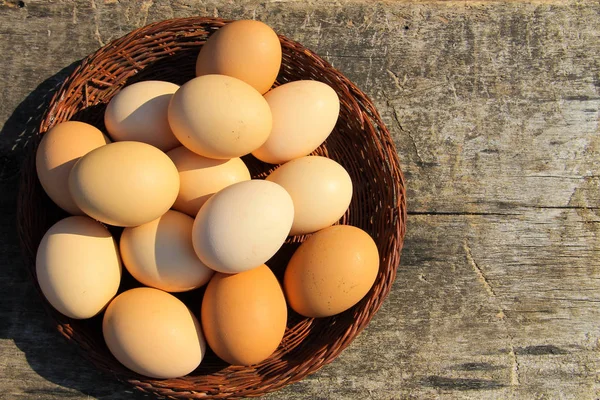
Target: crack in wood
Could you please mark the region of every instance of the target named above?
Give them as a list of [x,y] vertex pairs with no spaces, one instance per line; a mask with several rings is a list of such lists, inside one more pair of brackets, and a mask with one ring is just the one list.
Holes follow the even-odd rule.
[[464,212],[460,211],[456,212],[432,211],[407,211],[407,215],[416,215],[439,216],[517,216],[521,214],[515,213],[488,212]]
[[143,14],[143,20],[141,26],[146,26],[150,8],[151,7],[152,7],[154,3],[152,0],[150,0],[142,2],[140,9],[140,13]]
[[590,178],[596,178],[599,176],[595,175],[571,176],[563,175],[562,175],[514,175],[514,177],[521,178],[542,178],[563,179],[578,180],[582,180]]
[[[386,69],[386,71],[390,76],[394,82],[395,85],[398,90],[403,91],[404,91],[404,88],[400,82],[400,78],[399,77],[396,73],[389,69]],[[405,83],[406,79],[406,75],[404,78],[404,82],[402,83]]]
[[600,300],[592,299],[576,298],[556,297],[538,297],[538,299],[556,301],[556,300],[561,301],[577,302],[592,303],[600,303]]
[[588,206],[549,206],[529,205],[522,205],[520,206],[525,208],[542,209],[564,209],[583,210],[600,210],[600,207]]
[[418,159],[417,164],[422,165],[426,164],[422,157],[421,156],[418,148],[416,144],[415,140],[410,131],[404,129],[400,121],[400,119],[397,113],[397,110],[392,105],[392,115],[400,130],[401,131],[406,133],[410,140],[415,152]]
[[[474,259],[472,255],[471,249],[466,240],[464,241],[463,246],[466,253],[467,259],[470,265],[473,269],[478,277],[478,278],[483,285],[485,289],[491,297],[497,297],[493,289],[485,275]],[[504,311],[501,308],[500,311]]]
[[510,346],[509,356],[511,357],[512,366],[511,371],[511,385],[516,386],[520,385],[519,370],[520,366],[518,361],[514,347],[512,344],[512,337],[508,336],[510,337],[509,347]]
[[511,366],[510,382],[512,386],[516,386],[520,385],[520,381],[519,370],[520,366],[513,343],[514,339],[510,333],[506,321],[506,316],[493,288],[488,279],[481,268],[477,263],[472,255],[472,251],[467,240],[463,241],[463,248],[466,254],[467,260],[469,264],[473,269],[489,296],[492,302],[498,309],[497,317],[501,320],[508,339],[509,350],[508,354],[510,358],[512,367]]
[[90,0],[91,4],[91,8],[93,9],[94,31],[94,36],[100,45],[100,46],[104,46],[105,44],[101,37],[99,30],[99,13],[96,5],[95,0]]

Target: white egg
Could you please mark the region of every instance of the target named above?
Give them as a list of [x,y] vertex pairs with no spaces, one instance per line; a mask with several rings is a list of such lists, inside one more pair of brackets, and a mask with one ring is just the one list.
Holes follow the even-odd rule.
[[231,185],[212,196],[199,211],[193,225],[193,244],[197,255],[208,267],[220,272],[229,273],[241,272],[260,266],[273,256],[283,244],[290,231],[294,216],[294,209],[292,199],[285,189],[275,183],[262,180],[249,180]]

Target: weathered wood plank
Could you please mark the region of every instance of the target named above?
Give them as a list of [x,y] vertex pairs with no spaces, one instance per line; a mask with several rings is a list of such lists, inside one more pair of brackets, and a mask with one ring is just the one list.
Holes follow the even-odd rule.
[[318,1],[239,2],[175,0],[139,1],[24,1],[24,8],[13,0],[0,2],[0,121],[2,128],[0,135],[0,283],[4,296],[0,308],[0,398],[133,398],[128,388],[100,375],[53,331],[20,263],[13,218],[19,161],[41,98],[69,72],[69,65],[109,41],[147,23],[173,17],[197,15],[261,19],[327,58],[373,98],[393,134],[408,182],[409,210],[408,232],[399,275],[390,296],[369,327],[331,366],[267,398],[395,399],[400,398],[543,398],[590,399],[600,397],[600,136],[597,129],[600,104],[600,5],[593,1],[480,2],[476,1]]

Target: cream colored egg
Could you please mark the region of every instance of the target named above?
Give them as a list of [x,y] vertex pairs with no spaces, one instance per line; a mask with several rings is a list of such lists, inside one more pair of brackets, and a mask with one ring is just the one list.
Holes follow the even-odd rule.
[[177,211],[169,210],[161,217],[148,223],[138,226],[124,229],[120,239],[120,247],[123,263],[132,276],[144,285],[154,287],[169,292],[179,292],[188,291],[199,287],[207,283],[214,271],[203,264],[195,254],[192,243],[192,236],[193,218]]
[[244,162],[239,158],[234,158],[227,160],[210,159],[199,155],[189,150],[183,145],[167,153],[179,171],[180,187],[178,196],[172,208],[194,217],[202,206],[213,194],[230,185],[238,182],[250,180],[251,176]]
[[64,210],[73,215],[80,215],[84,214],[75,203],[68,189],[68,180],[71,169],[80,158],[92,150],[111,142],[100,130],[93,126],[82,122],[74,121],[68,121],[56,125],[43,135],[36,153],[36,169],[41,185],[52,201]]
[[227,273],[237,273],[254,268],[264,263],[276,253],[284,242],[291,228],[294,214],[293,202],[288,193],[280,186],[272,182],[261,180],[250,180],[229,186],[212,196],[200,210],[194,222],[193,233],[193,244],[197,255],[206,265],[217,271]]
[[120,283],[122,268],[117,246],[110,233],[102,224],[84,216],[72,216],[59,221],[46,232],[38,248],[36,259],[36,276],[42,292],[51,305],[62,314],[75,319],[86,319],[100,313],[117,292]]
[[294,221],[289,235],[297,235],[315,232],[331,225],[338,221],[348,208],[352,198],[353,187],[351,179],[348,173],[340,164],[328,158],[317,156],[306,156],[291,161],[281,166],[271,173],[266,179],[282,186],[290,195],[294,204]]
[[137,226],[154,220],[162,215],[173,205],[179,190],[179,175],[176,167],[166,154],[155,147],[144,143],[127,141],[112,143],[97,149],[82,157],[72,169],[69,180],[70,191],[78,207],[91,217],[108,224],[126,227]]
[[131,85],[124,88],[113,97],[106,108],[104,120],[107,129],[111,137],[116,141],[137,141],[150,144],[166,152],[180,145],[178,141],[173,134],[168,123],[167,111],[172,95],[179,89],[178,85],[169,82],[157,81],[143,81]]
[[284,84],[268,92],[264,96],[268,103],[271,110],[273,125],[271,134],[266,142],[259,148],[251,153],[256,157],[265,162],[273,164],[280,164],[309,154],[319,147],[327,138],[332,131],[337,121],[340,108],[339,98],[334,90],[326,84],[321,82],[308,80],[302,80]]
[[206,346],[199,322],[185,304],[171,294],[152,288],[135,288],[122,293],[111,302],[104,315],[102,328],[105,341],[111,353],[126,367],[139,374],[154,378],[164,379],[181,377],[195,370],[203,359],[206,350]]
[[168,115],[169,123],[175,135],[182,144],[192,151],[205,157],[219,159],[228,159],[248,154],[260,147],[267,139],[271,131],[272,123],[271,111],[265,99],[250,85],[238,79],[222,75],[206,75],[192,79],[185,84],[174,94],[169,106]]

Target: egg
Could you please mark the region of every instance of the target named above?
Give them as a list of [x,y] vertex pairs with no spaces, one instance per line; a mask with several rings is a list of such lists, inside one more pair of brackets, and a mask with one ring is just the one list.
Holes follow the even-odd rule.
[[214,271],[203,264],[195,254],[192,243],[192,236],[193,218],[177,211],[169,210],[158,219],[136,227],[125,228],[120,239],[120,249],[123,263],[132,276],[144,285],[154,287],[169,292],[179,292],[188,291],[200,287],[208,282]]
[[162,215],[173,205],[179,190],[179,175],[176,167],[166,154],[155,147],[141,142],[124,141],[109,144],[91,151],[79,160],[72,169],[69,179],[69,189],[77,206],[92,218],[111,225],[127,227],[140,225],[154,220]]
[[325,83],[308,80],[300,80],[284,84],[268,92],[264,96],[269,105],[272,115],[272,132],[264,144],[252,153],[258,159],[271,164],[280,164],[309,154],[318,148],[327,138],[334,128],[338,118],[340,107],[339,99],[335,91]]
[[271,131],[272,123],[271,112],[266,100],[253,87],[238,79],[222,75],[205,75],[193,79],[184,84],[173,96],[169,105],[168,114],[169,123],[177,139],[186,147],[201,156],[218,159],[230,159],[250,153],[260,147],[267,139]]
[[47,300],[56,310],[70,318],[79,319],[91,318],[101,312],[117,292],[120,283],[122,268],[117,246],[110,233],[102,224],[84,216],[72,216],[58,221],[43,236],[36,255],[36,277],[42,292]]
[[206,352],[206,343],[199,322],[185,304],[169,293],[153,288],[135,288],[122,293],[111,302],[104,315],[102,326],[103,336],[110,351],[118,361],[131,370],[139,374],[154,378],[164,379],[181,377],[195,370],[201,362]]
[[211,35],[202,48],[198,56],[196,66],[196,75],[218,74],[231,76],[244,81],[252,86],[262,94],[269,90],[277,77],[282,62],[282,50],[278,36],[269,26],[259,21],[251,20],[239,20],[226,25]]
[[178,141],[173,134],[168,123],[167,111],[172,95],[178,90],[179,86],[170,82],[156,81],[142,81],[123,88],[111,99],[107,106],[104,117],[105,125],[111,137],[116,141],[138,141],[152,145],[166,152],[180,145]]
[[290,195],[294,204],[294,219],[291,230],[289,235],[297,235],[311,233],[332,225],[339,220],[348,208],[352,198],[352,182],[348,173],[340,164],[328,158],[317,156],[306,156],[291,161],[281,166],[271,173],[266,179],[282,186]]
[[337,225],[322,230],[309,237],[294,253],[287,266],[284,276],[284,289],[288,303],[292,309],[303,316],[316,318],[332,316],[347,310],[356,304],[368,293],[375,281],[379,267],[379,256],[377,246],[371,237],[361,229],[346,225]]
[[193,226],[193,245],[197,255],[207,266],[217,271],[227,273],[238,273],[254,268],[264,263],[276,253],[285,241],[292,225],[294,214],[293,202],[289,194],[280,186],[272,182],[261,180],[252,180],[234,184],[223,189],[211,197],[199,211]]
[[202,206],[213,194],[230,185],[238,182],[250,180],[251,178],[248,168],[240,158],[234,158],[227,160],[210,159],[199,155],[189,150],[185,146],[180,146],[167,153],[179,171],[180,187],[177,199],[171,208],[195,217]]
[[75,203],[68,189],[68,180],[71,169],[79,159],[90,151],[111,142],[100,130],[91,125],[76,121],[68,121],[56,125],[43,135],[36,152],[36,170],[41,185],[52,201],[64,210],[73,215],[80,215],[84,214]]
[[267,265],[261,265],[251,270],[232,275],[217,273],[208,284],[201,306],[201,319],[207,343],[217,356],[231,364],[246,366],[256,364],[266,359],[276,350],[284,335],[287,318],[287,309],[284,296],[279,283]]

